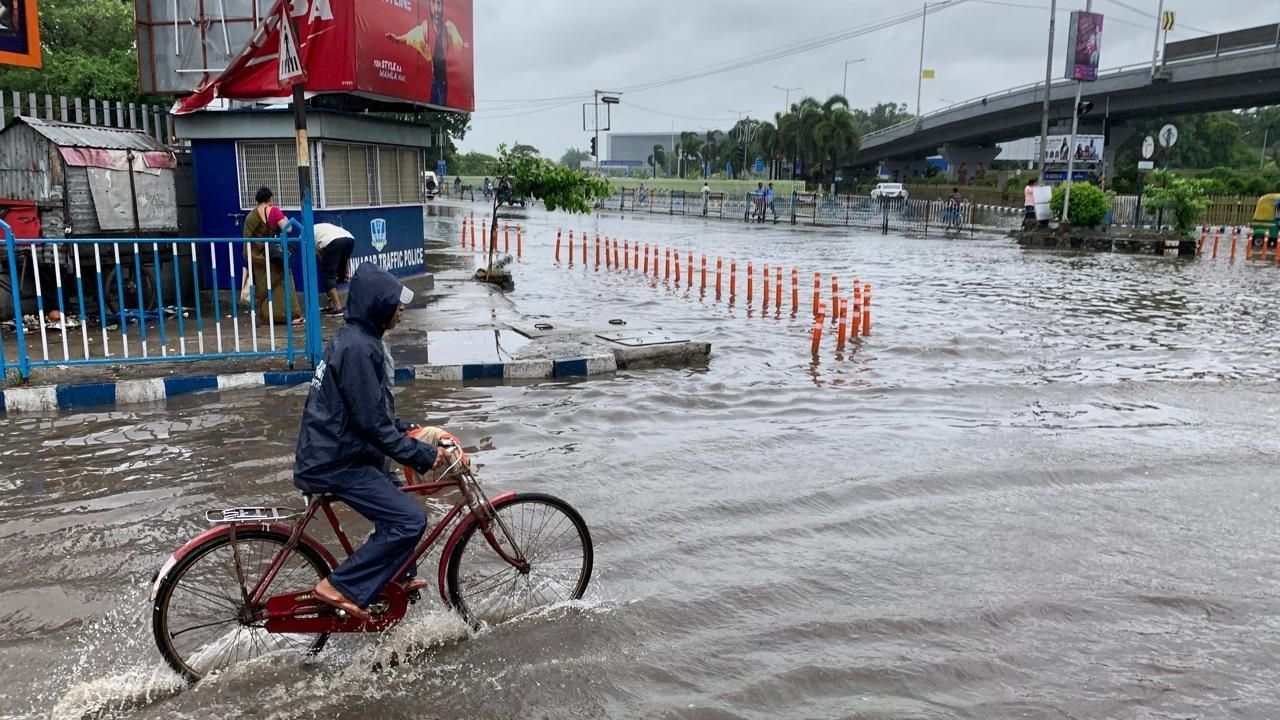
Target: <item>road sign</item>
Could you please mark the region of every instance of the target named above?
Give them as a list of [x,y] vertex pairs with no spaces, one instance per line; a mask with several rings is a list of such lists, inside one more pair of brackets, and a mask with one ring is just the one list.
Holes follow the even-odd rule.
[[1137,166],[1138,170],[1142,171],[1145,170],[1152,170],[1154,167],[1154,162],[1150,160],[1141,160],[1143,161],[1138,161]]
[[1165,31],[1170,31],[1174,29],[1176,13],[1175,11],[1163,11],[1161,17],[1161,28]]
[[442,180],[446,177],[446,162],[442,159],[438,159],[436,166],[436,173],[438,178]]
[[1158,136],[1161,147],[1168,148],[1173,146],[1178,138],[1178,132],[1176,127],[1171,124],[1165,124],[1160,130]]
[[1155,147],[1155,139],[1149,135],[1145,137],[1142,146],[1142,155],[1143,159],[1149,159],[1154,155]]
[[764,170],[764,161],[762,157],[756,156],[754,163],[754,171],[757,173],[762,173]]

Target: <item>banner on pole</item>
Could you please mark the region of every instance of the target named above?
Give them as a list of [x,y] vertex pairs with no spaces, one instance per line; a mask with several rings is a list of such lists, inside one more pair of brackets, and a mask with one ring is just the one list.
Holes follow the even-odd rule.
[[1066,78],[1086,82],[1096,80],[1100,61],[1100,52],[1103,18],[1102,14],[1082,11],[1072,11],[1070,21],[1068,43],[1068,55],[1066,67]]
[[37,4],[37,0],[0,0],[0,64],[34,68],[42,68],[42,63]]
[[269,101],[289,98],[292,84],[303,79],[308,94],[343,93],[386,102],[406,102],[437,109],[469,112],[474,110],[473,0],[383,0],[379,2],[350,3],[327,0],[278,0],[253,33],[248,43],[222,72],[179,101],[175,113],[182,114],[202,109],[216,98]]

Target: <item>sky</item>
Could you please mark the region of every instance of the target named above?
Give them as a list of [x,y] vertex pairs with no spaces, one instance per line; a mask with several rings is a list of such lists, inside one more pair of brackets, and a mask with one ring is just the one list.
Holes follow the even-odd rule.
[[[742,114],[767,120],[806,94],[822,99],[841,91],[846,60],[866,59],[848,65],[848,99],[853,107],[870,107],[881,101],[902,102],[915,111],[921,34],[920,18],[872,31],[871,27],[923,8],[916,0],[648,0],[639,3],[608,0],[474,0],[477,109],[460,149],[493,153],[500,142],[532,144],[548,157],[558,159],[568,147],[588,148],[590,133],[583,130],[583,102],[590,102],[592,90],[622,90],[621,103],[613,107],[612,128],[619,133],[727,129]],[[925,24],[925,69],[935,69],[935,78],[922,81],[922,112],[1044,79],[1050,0],[952,0],[942,8],[931,5]],[[1100,64],[1105,68],[1152,62],[1158,0],[1093,0],[1093,11],[1105,15]],[[1173,41],[1280,21],[1280,0],[1165,0],[1163,9],[1176,11],[1176,27],[1168,36]],[[1053,78],[1063,76],[1069,11],[1085,9],[1085,0],[1058,0]],[[759,60],[759,54],[861,29],[869,32],[777,59]],[[651,88],[641,86],[738,60],[746,60],[745,67]]]

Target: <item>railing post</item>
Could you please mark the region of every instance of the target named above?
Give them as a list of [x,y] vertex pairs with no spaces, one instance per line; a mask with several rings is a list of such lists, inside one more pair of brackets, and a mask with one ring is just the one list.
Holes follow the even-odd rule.
[[[290,226],[286,225],[278,237],[281,246],[283,271],[281,281],[281,289],[284,296],[285,312],[284,331],[286,335],[286,358],[291,370],[294,366],[294,312],[304,308],[293,308],[292,299],[295,293],[290,290],[293,285],[291,264],[289,258],[289,252],[288,233]],[[313,293],[309,285],[306,267],[308,263],[302,261],[304,291],[309,298]],[[309,327],[304,332],[304,339],[309,340]],[[269,268],[269,252],[267,252],[268,264]]]
[[[15,319],[15,336],[17,352],[17,364],[20,375],[23,381],[28,380],[30,375],[30,367],[25,345],[25,334],[15,244],[15,239],[10,226],[0,219],[0,227],[4,234],[7,258],[9,266],[10,289],[12,296]],[[4,360],[0,360],[2,366]],[[39,320],[43,322],[42,316]]]

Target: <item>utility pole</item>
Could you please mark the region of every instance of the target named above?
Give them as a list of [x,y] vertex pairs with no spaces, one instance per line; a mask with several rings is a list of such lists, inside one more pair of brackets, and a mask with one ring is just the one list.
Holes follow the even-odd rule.
[[923,62],[925,47],[925,35],[927,16],[930,3],[925,1],[922,17],[921,37],[917,83],[916,123],[919,124],[921,120],[921,101],[923,74]]
[[[1064,193],[1064,201],[1061,221],[1069,224],[1069,211],[1073,178],[1076,140],[1078,129],[1079,112],[1083,81],[1077,80],[1075,103],[1073,107],[1072,127],[1068,149],[1068,167]],[[1091,12],[1093,0],[1086,0],[1086,7],[1085,12]]]
[[737,127],[739,137],[743,143],[743,163],[739,172],[741,176],[745,176],[746,172],[747,138],[746,135],[746,129],[743,123],[744,116],[746,116],[746,120],[750,121],[749,114],[750,110],[734,110],[730,109],[729,112],[735,112],[739,117]]
[[1050,11],[1045,81],[1043,91],[1042,111],[1038,166],[1038,182],[1043,185],[1045,178],[1045,167],[1049,118],[1052,75],[1054,38],[1056,14],[1056,0],[1051,0]]
[[593,124],[594,136],[594,147],[597,154],[594,159],[596,174],[598,176],[602,175],[599,144],[599,116],[598,111],[600,90],[593,90],[593,110],[594,120]]
[[1151,74],[1154,79],[1157,72],[1157,62],[1160,45],[1160,34],[1162,27],[1163,10],[1164,0],[1159,0],[1156,16],[1156,26],[1155,37],[1153,43],[1153,50]]

